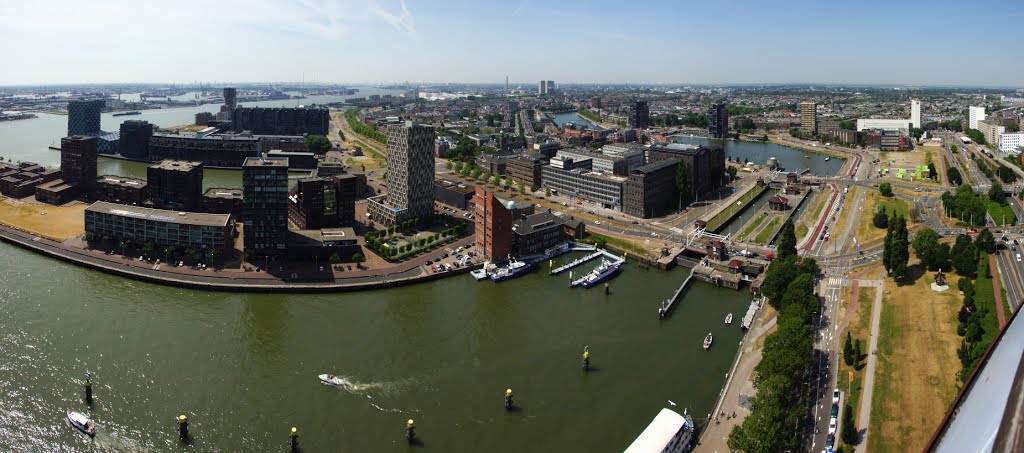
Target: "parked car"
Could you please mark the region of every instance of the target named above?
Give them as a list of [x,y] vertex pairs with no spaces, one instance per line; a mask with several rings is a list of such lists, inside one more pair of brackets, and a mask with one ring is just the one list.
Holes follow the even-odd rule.
[[829,434],[826,439],[825,449],[830,450],[834,449],[835,443],[835,435],[833,434]]
[[832,399],[832,403],[834,404],[838,404],[840,400],[840,390],[835,388],[833,394]]
[[831,410],[830,416],[833,418],[837,418],[838,416],[839,407],[837,403],[833,403]]
[[833,436],[836,432],[837,428],[837,419],[835,418],[831,418],[830,421],[828,429],[828,434]]

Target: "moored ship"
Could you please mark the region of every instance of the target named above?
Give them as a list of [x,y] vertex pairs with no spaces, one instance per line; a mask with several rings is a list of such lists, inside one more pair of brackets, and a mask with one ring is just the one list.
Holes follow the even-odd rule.
[[621,270],[621,262],[614,262],[607,260],[603,260],[599,266],[583,277],[577,280],[571,282],[570,286],[574,287],[579,286],[587,288],[600,284],[617,273]]
[[492,281],[497,282],[514,278],[523,274],[532,269],[533,264],[515,260],[513,259],[505,266],[497,268],[489,275]]

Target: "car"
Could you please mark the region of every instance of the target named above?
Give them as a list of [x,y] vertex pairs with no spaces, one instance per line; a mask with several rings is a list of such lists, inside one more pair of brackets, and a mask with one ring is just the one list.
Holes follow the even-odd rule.
[[614,218],[611,216],[607,216],[607,219],[613,220]]
[[450,253],[445,253],[441,255],[441,259],[448,258],[449,254]]
[[1014,239],[1013,242],[1014,245],[1019,245],[1018,240],[1016,239]]
[[588,214],[595,215],[595,212],[593,211],[587,211]]
[[837,418],[838,416],[839,407],[837,403],[833,403],[831,409],[831,411],[830,416],[833,418]]
[[428,260],[423,264],[427,265],[431,265],[432,263],[432,261]]
[[832,397],[832,402],[833,404],[837,404],[839,403],[841,394],[839,389],[834,389],[834,391]]
[[594,224],[597,225],[601,225],[601,222],[599,221],[594,221]]
[[630,223],[636,225],[639,224],[639,222],[635,220]]
[[825,448],[829,450],[833,449],[835,445],[835,435],[833,434],[829,434],[826,439]]
[[837,428],[837,419],[835,418],[831,418],[830,421],[828,429],[828,434],[833,436],[836,432]]
[[1016,260],[1019,262],[1023,261],[1022,260],[1021,255],[1022,254],[1018,253],[1016,255]]

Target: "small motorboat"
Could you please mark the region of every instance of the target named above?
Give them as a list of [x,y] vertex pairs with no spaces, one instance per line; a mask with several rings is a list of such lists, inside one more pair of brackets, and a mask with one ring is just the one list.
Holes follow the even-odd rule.
[[85,434],[91,437],[95,436],[95,424],[85,415],[68,408],[67,413],[67,420],[71,425]]
[[320,381],[325,384],[337,386],[343,386],[348,383],[345,379],[335,375],[331,374],[320,374],[319,377]]
[[709,332],[705,339],[703,344],[703,348],[706,350],[710,348],[713,340],[712,334],[710,333]]
[[732,313],[728,313],[725,319],[725,324],[731,324],[733,320],[733,315]]
[[829,161],[830,160],[830,156],[827,156],[825,159],[825,161]]

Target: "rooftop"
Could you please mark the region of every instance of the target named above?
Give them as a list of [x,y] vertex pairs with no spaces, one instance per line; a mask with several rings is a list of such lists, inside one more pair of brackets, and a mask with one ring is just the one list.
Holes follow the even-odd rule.
[[128,187],[140,188],[147,185],[147,181],[139,179],[119,176],[111,175],[104,175],[97,178],[97,183],[114,185]]
[[224,227],[228,225],[230,215],[224,214],[216,214],[172,211],[125,205],[98,201],[86,208],[86,212],[91,212],[143,219],[153,221],[188,225]]
[[644,165],[636,168],[631,171],[631,173],[649,173],[668,167],[678,164],[678,159],[667,159],[656,162]]
[[243,167],[275,166],[276,167],[288,167],[288,157],[247,157],[243,163]]
[[150,168],[173,171],[178,171],[187,172],[192,170],[195,168],[202,168],[202,162],[195,162],[167,159],[151,165],[148,167]]
[[215,188],[211,188],[204,193],[202,197],[207,198],[236,199],[240,199],[243,197],[243,193],[241,189]]

